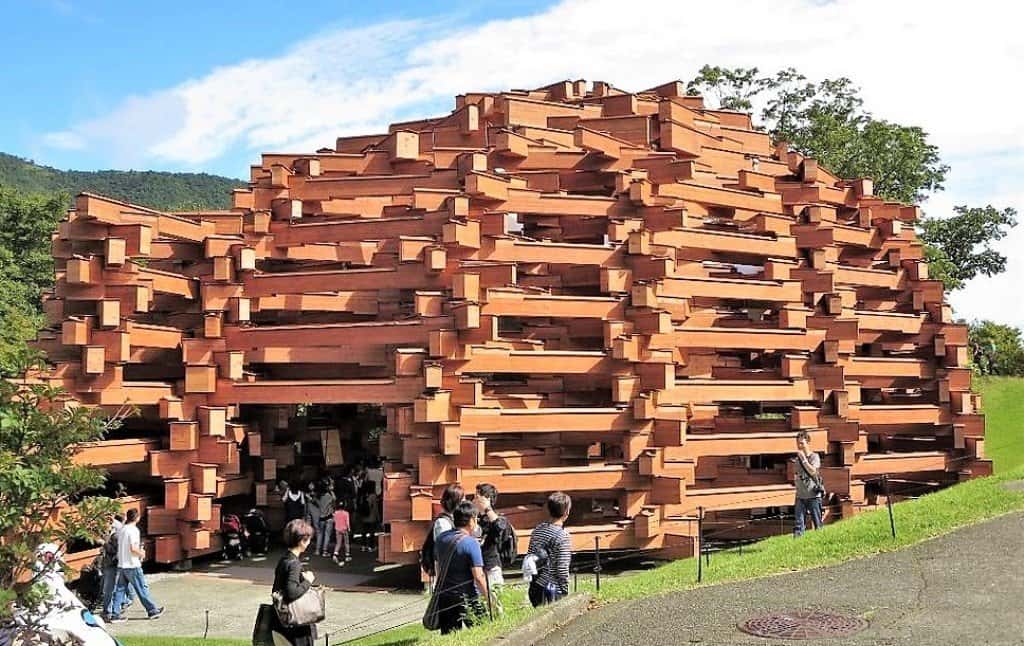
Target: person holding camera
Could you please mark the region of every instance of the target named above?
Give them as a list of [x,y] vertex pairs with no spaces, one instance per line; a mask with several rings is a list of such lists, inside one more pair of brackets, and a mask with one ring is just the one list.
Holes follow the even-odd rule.
[[795,462],[794,482],[796,489],[794,537],[799,537],[805,532],[805,517],[809,512],[815,531],[822,526],[822,501],[824,493],[820,472],[821,464],[821,457],[810,448],[810,435],[805,431],[800,431],[796,437],[797,451]]

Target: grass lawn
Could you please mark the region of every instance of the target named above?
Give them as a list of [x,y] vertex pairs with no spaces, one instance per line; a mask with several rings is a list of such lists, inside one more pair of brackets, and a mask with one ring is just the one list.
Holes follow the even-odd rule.
[[149,636],[124,636],[117,639],[126,646],[243,646],[251,646],[251,639],[230,639],[218,638],[204,639],[197,637],[150,636]]
[[986,417],[986,455],[993,459],[996,474],[1024,465],[1024,378],[1002,377],[975,378],[974,387],[982,396],[982,407]]

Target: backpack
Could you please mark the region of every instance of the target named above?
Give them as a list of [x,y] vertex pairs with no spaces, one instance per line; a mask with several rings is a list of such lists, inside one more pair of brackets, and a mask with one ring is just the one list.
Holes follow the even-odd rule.
[[101,554],[102,558],[101,564],[103,568],[118,567],[118,535],[116,531],[112,531],[103,545]]
[[421,568],[432,578],[435,574],[436,554],[435,549],[434,530],[434,526],[438,518],[443,517],[453,521],[452,516],[446,512],[443,512],[431,522],[427,535],[421,547],[419,558]]
[[499,556],[503,564],[510,567],[514,562],[518,555],[517,535],[513,526],[506,520],[499,536],[497,547]]

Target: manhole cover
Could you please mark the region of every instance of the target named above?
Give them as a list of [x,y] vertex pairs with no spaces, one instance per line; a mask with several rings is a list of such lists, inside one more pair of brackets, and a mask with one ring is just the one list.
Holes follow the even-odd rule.
[[868,627],[868,622],[862,618],[844,616],[816,610],[803,609],[783,611],[750,619],[739,624],[739,630],[758,637],[801,640],[852,635]]

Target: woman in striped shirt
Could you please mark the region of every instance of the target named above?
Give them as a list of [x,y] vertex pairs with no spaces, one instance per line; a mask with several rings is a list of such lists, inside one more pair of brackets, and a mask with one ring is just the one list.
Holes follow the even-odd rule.
[[530,601],[534,607],[556,601],[569,593],[569,574],[571,558],[571,538],[564,525],[571,508],[571,498],[561,491],[550,494],[547,500],[547,507],[551,520],[540,523],[532,532],[528,552],[536,557],[538,562],[537,573],[531,581],[528,593]]

